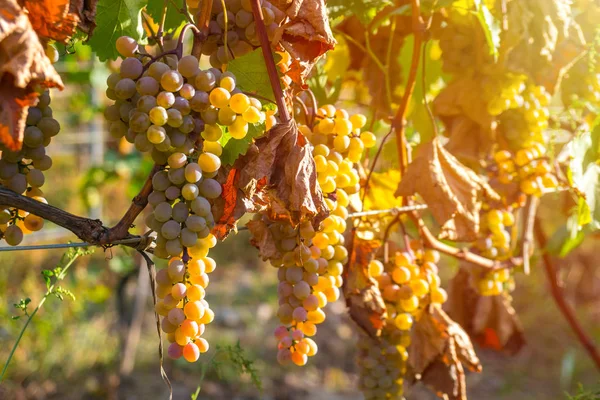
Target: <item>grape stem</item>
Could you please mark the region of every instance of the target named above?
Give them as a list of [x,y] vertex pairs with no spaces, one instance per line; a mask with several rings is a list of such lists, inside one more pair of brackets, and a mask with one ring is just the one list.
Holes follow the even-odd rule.
[[521,246],[521,255],[523,258],[523,269],[525,274],[529,276],[530,270],[530,258],[533,252],[533,228],[535,220],[537,207],[539,203],[538,197],[531,195],[527,197],[527,204],[525,208],[525,213],[523,217],[523,230],[522,228],[523,236]]
[[118,223],[108,231],[108,237],[109,242],[119,239],[127,235],[130,228],[137,217],[148,204],[148,197],[152,191],[152,179],[157,172],[163,168],[159,165],[155,164],[149,174],[143,186],[138,194],[134,197],[130,206]]
[[424,246],[465,261],[480,267],[491,270],[499,270],[519,266],[523,264],[522,258],[518,257],[513,257],[505,261],[500,261],[489,259],[474,253],[465,248],[457,248],[439,241],[431,232],[417,213],[411,213],[411,217],[419,230],[420,236],[424,243]]
[[577,319],[576,315],[566,301],[561,287],[557,278],[557,269],[550,254],[546,251],[547,242],[547,238],[538,216],[534,221],[534,226],[535,236],[542,252],[542,259],[547,277],[550,284],[550,290],[552,297],[573,331],[598,369],[600,371],[600,353]]
[[276,101],[281,122],[287,124],[290,120],[290,116],[284,100],[284,96],[274,60],[271,47],[266,30],[263,17],[262,10],[259,4],[260,0],[251,0],[252,9],[255,21],[257,35],[260,41],[261,47],[267,70]]
[[400,106],[392,122],[392,129],[396,132],[397,148],[399,158],[401,177],[402,177],[409,163],[405,127],[406,127],[406,115],[409,103],[415,86],[418,68],[420,60],[420,55],[423,39],[423,25],[420,14],[420,5],[419,0],[411,0],[412,16],[412,27],[414,36],[414,40],[411,65],[405,91],[402,98]]

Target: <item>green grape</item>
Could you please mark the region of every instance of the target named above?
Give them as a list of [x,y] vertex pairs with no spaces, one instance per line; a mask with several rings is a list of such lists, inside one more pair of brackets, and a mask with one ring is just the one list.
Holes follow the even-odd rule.
[[149,95],[143,95],[138,99],[137,104],[137,110],[142,112],[145,113],[149,113],[151,109],[157,106],[157,101],[156,97]]
[[182,75],[177,71],[169,70],[162,75],[160,79],[160,83],[163,88],[168,91],[173,92],[177,92],[182,87],[184,83],[184,79]]
[[119,81],[116,85],[114,91],[117,98],[124,100],[131,98],[136,92],[136,84],[132,79],[128,78],[124,78]]
[[121,79],[121,75],[118,73],[114,72],[109,75],[106,82],[109,89],[114,89],[116,85]]
[[219,123],[220,124],[224,126],[228,126],[232,125],[235,121],[237,116],[235,112],[230,108],[228,106],[224,106],[226,107],[219,109],[218,113],[218,117]]
[[229,106],[235,113],[239,114],[243,114],[251,105],[250,100],[247,95],[241,93],[237,93],[230,97]]
[[[186,220],[185,222],[186,226],[190,231],[195,232],[199,232],[205,229],[206,229],[207,225],[206,224],[206,220],[200,216],[196,215],[189,215]],[[198,197],[196,197],[196,198],[192,200],[198,200]]]
[[201,117],[205,124],[216,124],[218,120],[218,109],[211,107],[210,108],[201,112]]
[[155,96],[159,93],[160,86],[157,80],[150,76],[142,76],[136,83],[136,88],[137,92],[141,95],[146,95]]
[[132,38],[127,36],[120,36],[116,41],[115,45],[118,52],[121,56],[126,57],[133,57],[138,49],[138,45],[136,41]]
[[182,125],[183,121],[183,116],[182,116],[180,111],[176,109],[170,109],[168,110],[167,111],[167,124],[172,127],[179,127]]
[[184,202],[178,202],[180,203],[176,203],[173,207],[172,215],[172,219],[176,221],[181,223],[185,222],[189,215],[188,205]]
[[29,126],[25,128],[23,140],[24,144],[30,147],[36,147],[42,145],[44,139],[44,135],[40,129],[34,126]]
[[244,138],[247,134],[248,130],[248,124],[243,118],[237,117],[233,123],[229,127],[229,131],[233,139],[240,139]]
[[169,117],[166,110],[163,107],[157,106],[151,109],[149,113],[149,117],[152,124],[159,126],[162,126],[166,124]]
[[181,192],[179,188],[175,186],[169,186],[165,191],[165,196],[166,196],[168,200],[174,200],[178,198],[180,196]]
[[183,98],[187,100],[191,100],[195,94],[195,88],[190,84],[185,83],[182,87],[179,92],[179,93]]
[[159,144],[165,141],[166,137],[166,132],[164,128],[160,126],[152,125],[148,128],[147,133],[147,138],[150,143],[155,144]]
[[130,118],[129,123],[130,129],[135,132],[140,133],[144,132],[150,128],[151,124],[148,114],[141,112],[134,112]]
[[210,71],[200,71],[196,77],[194,83],[197,90],[206,92],[210,92],[214,88],[216,84],[216,78],[214,74]]
[[137,150],[141,152],[146,152],[151,151],[153,147],[153,143],[150,142],[145,134],[139,134],[135,137],[134,141],[134,145]]
[[[220,196],[222,192],[222,188],[219,182],[213,179],[205,179],[201,182],[199,186],[200,194],[204,197],[210,199],[214,199]],[[202,154],[207,154],[206,152]]]
[[190,107],[193,111],[200,112],[204,111],[210,106],[210,102],[208,93],[201,91],[196,91],[194,95],[190,100]]
[[120,70],[120,74],[122,78],[136,79],[140,77],[143,71],[143,66],[140,60],[132,57],[128,57],[121,63]]
[[229,91],[223,88],[219,87],[214,89],[210,92],[209,98],[211,103],[214,107],[221,108],[227,107],[231,96]]
[[[109,121],[116,121],[120,120],[120,116],[119,107],[115,104],[108,106],[104,111],[104,117]],[[40,115],[40,120],[41,118],[41,113]],[[32,124],[30,125],[34,125],[36,124]]]
[[16,246],[20,244],[22,242],[23,238],[23,232],[19,226],[15,225],[11,225],[7,227],[7,228],[4,232],[4,238],[7,243],[8,244],[12,246]]
[[191,78],[195,76],[199,73],[199,62],[196,56],[188,55],[183,57],[179,60],[178,69],[182,76],[187,78]]
[[202,179],[202,171],[200,167],[197,163],[189,163],[189,164],[185,166],[184,172],[186,181],[190,183],[196,183]]
[[198,164],[204,173],[212,173],[217,171],[221,167],[221,162],[219,158],[213,154],[207,153],[201,153],[198,159]]
[[172,107],[175,102],[175,96],[173,93],[164,91],[158,94],[156,100],[158,105],[166,109]]
[[[172,212],[172,208],[170,204],[166,202],[163,201],[155,206],[153,213],[156,220],[160,222],[166,222],[171,219]],[[163,196],[161,197],[164,197],[164,193]]]
[[188,183],[186,184],[185,184],[181,190],[181,193],[185,200],[190,201],[194,199],[198,196],[199,192],[199,187],[194,184]]
[[54,137],[59,133],[60,129],[60,124],[56,120],[51,117],[44,117],[38,122],[37,126],[43,133],[45,137]]
[[182,97],[176,97],[174,104],[171,107],[180,111],[183,116],[188,115],[191,111],[191,109],[188,100]]
[[195,214],[200,216],[202,217],[206,217],[211,214],[211,206],[207,199],[201,196],[200,196],[191,201],[190,204],[190,208]]
[[171,168],[168,172],[168,176],[170,181],[175,185],[177,186],[181,186],[185,181],[185,177],[184,170],[183,168]]

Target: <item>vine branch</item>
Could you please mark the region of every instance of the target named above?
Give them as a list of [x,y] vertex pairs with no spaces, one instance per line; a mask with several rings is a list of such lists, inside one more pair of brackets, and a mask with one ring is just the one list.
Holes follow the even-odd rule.
[[[111,228],[105,227],[100,220],[87,218],[75,215],[56,207],[16,193],[0,185],[0,205],[12,207],[26,211],[58,225],[72,232],[83,241],[98,246],[107,246],[116,241],[140,237],[129,234],[129,229],[137,217],[148,204],[148,196],[152,190],[152,178],[161,166],[155,165],[139,193],[134,198],[131,205],[117,224]],[[123,245],[134,248],[145,248],[146,241],[140,239],[140,242],[122,243]]]
[[537,241],[542,252],[542,259],[547,277],[550,284],[550,292],[556,304],[567,321],[573,331],[598,369],[600,370],[600,353],[588,335],[584,331],[575,314],[564,298],[563,292],[557,280],[557,270],[549,253],[545,250],[547,243],[547,238],[540,222],[539,218],[535,218],[534,229]]
[[284,96],[274,60],[272,51],[265,26],[262,11],[260,4],[260,0],[251,0],[252,8],[256,26],[257,35],[260,41],[262,51],[270,81],[272,86],[281,121],[282,123],[286,123],[290,121],[290,116],[284,100]]
[[408,163],[407,143],[405,130],[406,124],[406,115],[409,103],[413,93],[416,81],[418,67],[420,60],[420,55],[423,39],[423,27],[420,14],[420,5],[419,0],[411,0],[412,16],[412,24],[414,39],[411,65],[404,94],[403,95],[400,106],[392,122],[392,128],[396,131],[397,148],[400,166],[401,176],[403,176]]

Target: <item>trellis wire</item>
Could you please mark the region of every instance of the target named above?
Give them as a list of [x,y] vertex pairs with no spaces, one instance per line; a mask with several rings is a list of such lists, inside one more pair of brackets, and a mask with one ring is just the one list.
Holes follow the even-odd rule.
[[[79,247],[98,246],[87,242],[74,242],[69,243],[38,245],[12,246],[0,247],[0,252],[21,251],[33,250],[52,249],[74,248]],[[348,218],[357,218],[385,214],[391,214],[395,215],[408,212],[422,210],[426,209],[428,205],[422,204],[418,205],[415,205],[403,207],[397,207],[381,210],[371,210],[352,213],[348,215]],[[138,243],[142,240],[147,240],[143,237],[136,237],[138,238],[133,238],[118,240],[106,245],[110,246],[113,245],[134,244]],[[237,229],[240,231],[247,230],[247,227],[241,227]]]

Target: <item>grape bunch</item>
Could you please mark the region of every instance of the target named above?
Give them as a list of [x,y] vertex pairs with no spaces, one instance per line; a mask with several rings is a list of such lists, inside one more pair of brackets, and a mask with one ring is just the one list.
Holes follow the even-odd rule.
[[364,148],[374,145],[375,139],[372,133],[360,131],[367,119],[361,114],[350,117],[345,110],[336,110],[331,104],[318,110],[320,118],[312,130],[306,124],[299,127],[300,132],[314,145],[313,154],[316,164],[318,182],[326,195],[325,202],[330,212],[316,232],[310,220],[293,227],[288,221],[272,221],[267,214],[258,214],[254,217],[266,226],[274,239],[279,256],[270,257],[271,264],[278,269],[278,285],[279,307],[277,314],[282,325],[276,329],[275,335],[279,342],[278,360],[282,365],[291,362],[297,365],[305,365],[309,357],[317,353],[317,344],[310,338],[317,333],[317,325],[325,321],[326,315],[322,309],[330,302],[339,299],[344,265],[349,259],[343,234],[346,230],[350,197],[359,191],[359,176],[354,164],[360,161]]
[[107,97],[116,101],[105,110],[111,136],[118,138],[123,137],[141,152],[149,152],[156,164],[163,167],[152,177],[152,191],[147,199],[153,210],[145,219],[147,226],[157,234],[154,256],[168,260],[168,268],[157,272],[157,294],[160,299],[156,305],[156,312],[162,316],[162,328],[171,343],[167,353],[173,358],[183,357],[190,362],[197,361],[199,354],[208,350],[208,343],[201,337],[207,324],[213,320],[214,314],[204,299],[209,275],[216,267],[215,261],[208,256],[208,252],[217,242],[211,232],[215,222],[211,202],[222,194],[222,186],[215,178],[221,166],[222,147],[219,141],[225,131],[234,139],[245,138],[250,126],[273,122],[263,113],[261,102],[244,94],[237,86],[234,74],[216,69],[200,70],[198,59],[190,54],[179,58],[169,55],[143,63],[144,57],[137,52],[138,44],[128,36],[117,39],[117,49],[124,58],[119,71],[108,76]]
[[405,373],[408,356],[407,348],[410,344],[410,332],[414,322],[430,304],[442,304],[448,299],[444,289],[440,287],[438,272],[439,252],[432,250],[423,250],[418,243],[412,242],[412,252],[397,252],[389,263],[385,264],[376,259],[371,261],[368,267],[369,276],[374,278],[385,302],[387,314],[386,323],[380,336],[376,339],[362,337],[359,344],[358,364],[360,368],[360,386],[366,399],[402,399],[403,381],[402,377]]
[[546,192],[555,190],[558,186],[558,182],[552,167],[545,155],[545,148],[543,144],[539,142],[534,142],[530,146],[522,148],[514,154],[507,150],[503,150],[499,151],[494,154],[494,159],[498,167],[499,180],[503,183],[509,183],[513,182],[518,184],[521,192],[527,195],[533,195],[539,197]]
[[[5,148],[1,148],[0,167],[0,184],[19,194],[23,194],[36,200],[48,204],[41,189],[45,182],[44,172],[52,166],[52,158],[46,154],[46,147],[50,144],[52,137],[56,136],[60,130],[60,124],[54,119],[50,103],[49,91],[46,91],[39,96],[38,105],[29,108],[24,133],[22,149],[16,152],[11,151]],[[10,245],[15,246],[21,243],[24,235],[43,229],[44,222],[42,218],[25,211],[3,206],[0,210],[0,225],[1,237]]]
[[170,258],[167,268],[159,270],[156,275],[157,286],[156,291],[158,299],[155,307],[156,313],[162,317],[161,330],[167,334],[167,338],[170,343],[167,353],[170,358],[177,359],[183,356],[187,362],[196,362],[201,354],[209,350],[209,344],[202,336],[205,330],[205,326],[214,320],[214,314],[205,298],[205,290],[209,282],[208,274],[215,270],[216,264],[214,260],[207,256],[209,249],[215,246],[216,238],[210,234],[198,242],[194,247],[190,248],[187,261],[179,257]]
[[440,28],[436,34],[439,39],[439,45],[442,51],[443,70],[449,73],[463,76],[472,74],[476,72],[487,72],[494,65],[494,60],[488,48],[483,29],[475,16],[469,13],[463,13],[456,10],[452,10],[446,21],[446,25]]
[[543,86],[537,86],[531,84],[526,86],[525,90],[520,94],[522,100],[517,108],[512,108],[504,112],[498,116],[498,125],[497,132],[509,143],[509,148],[515,151],[523,148],[532,146],[536,143],[543,143],[544,139],[542,134],[548,125],[549,112],[547,107],[550,100],[550,96]]
[[[220,68],[235,58],[243,56],[260,46],[252,11],[251,0],[230,0],[225,2],[226,10],[224,10],[220,1],[214,1],[209,26],[208,36],[202,47],[202,54],[209,56],[209,63],[216,68]],[[261,7],[266,29],[271,41],[286,15],[268,1],[262,0]],[[199,1],[193,0],[186,0],[193,13],[199,5]]]
[[[348,256],[342,235],[346,227],[345,219],[337,215],[329,215],[323,223],[323,229],[316,233],[310,221],[303,222],[296,228],[287,222],[270,221],[267,216],[259,216],[267,225],[282,256],[276,259],[271,259],[271,264],[278,269],[278,284],[279,307],[277,314],[282,325],[276,329],[275,335],[279,342],[279,350],[276,358],[282,365],[291,361],[297,365],[305,365],[309,357],[315,355],[317,351],[316,343],[310,338],[316,334],[318,324],[324,322],[326,315],[323,309],[328,303],[336,301],[340,295],[340,288],[343,282],[341,275]],[[346,207],[342,205],[328,204],[333,207]]]

